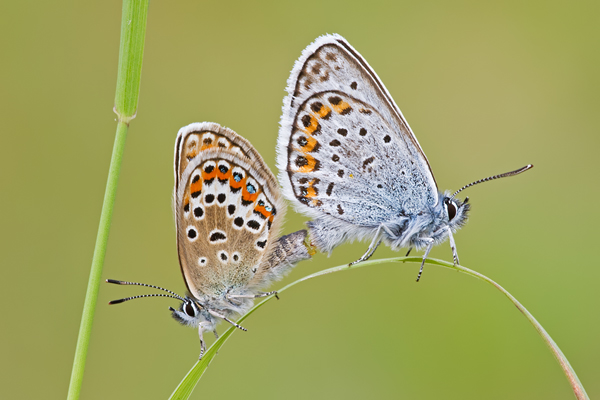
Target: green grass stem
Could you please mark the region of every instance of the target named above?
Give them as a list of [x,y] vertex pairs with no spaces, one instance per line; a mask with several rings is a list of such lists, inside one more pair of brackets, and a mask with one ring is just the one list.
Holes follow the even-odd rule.
[[[489,283],[504,294],[519,310],[535,328],[554,355],[567,378],[577,399],[582,400],[589,400],[587,393],[567,359],[558,346],[545,330],[526,308],[501,286],[486,276],[467,268],[444,261],[430,258],[426,260],[426,264],[441,266],[446,268],[453,269]],[[218,351],[237,328],[231,326],[226,332],[219,337],[207,351],[202,360],[198,360],[171,395],[170,400],[187,400],[207,368],[214,358]],[[369,260],[349,267],[347,264],[331,268],[309,275],[291,283],[278,290],[279,294],[299,283],[316,277],[338,272],[374,265],[396,262],[402,262],[421,263],[421,257],[401,257],[376,260]],[[270,296],[257,304],[236,322],[242,323],[247,317],[274,297]]]
[[123,2],[118,74],[114,109],[118,116],[116,134],[107,181],[101,215],[84,304],[68,392],[68,400],[77,400],[80,395],[93,322],[112,217],[129,122],[135,117],[139,94],[142,61],[148,5],[148,0],[124,0]]

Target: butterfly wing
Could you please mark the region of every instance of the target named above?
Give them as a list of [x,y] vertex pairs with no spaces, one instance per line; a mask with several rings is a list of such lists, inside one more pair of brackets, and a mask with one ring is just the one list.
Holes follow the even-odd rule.
[[427,159],[411,129],[380,79],[359,53],[355,50],[340,35],[325,35],[306,48],[295,65],[289,78],[278,141],[278,165],[285,196],[296,204],[300,211],[317,218],[324,213],[333,218],[358,226],[376,226],[404,215],[413,215],[438,202],[437,186]]
[[264,262],[276,247],[276,238],[285,210],[276,181],[260,155],[249,142],[232,131],[217,124],[204,122],[189,125],[179,130],[175,150],[175,178],[174,211],[176,223],[178,252],[182,273],[189,291],[198,298],[204,296],[221,296],[226,291],[246,288],[250,281],[265,273]]

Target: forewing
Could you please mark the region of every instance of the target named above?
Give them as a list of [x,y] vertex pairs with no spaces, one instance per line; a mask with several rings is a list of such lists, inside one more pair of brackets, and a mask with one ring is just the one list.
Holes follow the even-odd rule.
[[365,226],[377,225],[397,216],[418,213],[426,207],[438,204],[437,187],[426,158],[409,126],[382,83],[367,63],[344,39],[337,35],[328,35],[318,39],[304,51],[294,68],[288,82],[288,95],[285,100],[278,143],[278,165],[286,197],[301,203],[300,209],[315,217],[320,211],[350,223]]

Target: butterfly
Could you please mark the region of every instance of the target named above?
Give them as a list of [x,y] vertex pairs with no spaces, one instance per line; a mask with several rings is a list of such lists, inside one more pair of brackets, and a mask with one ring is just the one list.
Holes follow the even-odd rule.
[[161,287],[139,283],[114,280],[106,280],[110,283],[151,287],[169,293],[135,296],[113,301],[108,304],[116,304],[137,298],[150,297],[171,297],[181,301],[179,309],[170,308],[173,317],[182,324],[198,329],[201,347],[200,359],[206,348],[202,333],[212,330],[217,337],[216,324],[223,319],[241,330],[247,330],[230,319],[234,316],[246,313],[253,306],[253,299],[276,294],[276,292],[260,292],[262,288],[283,277],[298,262],[310,258],[312,250],[305,243],[307,232],[303,230],[278,238],[285,212],[285,206],[276,180],[260,155],[248,141],[231,130],[213,122],[194,123],[180,129],[176,138],[174,167],[175,179],[173,206],[176,226],[178,255],[182,274],[189,293],[184,297]]
[[333,34],[319,37],[303,51],[293,68],[287,83],[287,95],[284,100],[277,146],[279,177],[284,196],[293,203],[299,211],[313,218],[308,224],[311,242],[321,252],[329,253],[338,245],[347,241],[367,239],[372,241],[362,257],[350,265],[368,259],[382,241],[395,250],[403,248],[425,249],[417,280],[421,277],[426,258],[434,245],[449,239],[455,264],[459,263],[453,233],[466,223],[470,207],[467,197],[463,202],[455,196],[466,188],[485,181],[515,175],[530,169],[532,164],[517,170],[483,179],[465,186],[453,194],[439,191],[427,157],[400,110],[375,72],[361,55],[341,35]]

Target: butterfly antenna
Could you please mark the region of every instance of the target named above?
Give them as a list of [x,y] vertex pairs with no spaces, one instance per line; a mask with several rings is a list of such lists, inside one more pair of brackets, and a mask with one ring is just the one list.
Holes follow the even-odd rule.
[[[185,299],[176,293],[167,289],[157,286],[148,284],[133,282],[115,280],[111,279],[107,279],[106,282],[109,283],[121,285],[135,285],[147,287],[156,289],[164,291],[171,294],[171,296],[161,294],[154,295],[156,296],[167,297],[171,297],[185,302]],[[110,304],[115,304],[135,298],[142,297],[150,297],[153,295],[144,295],[142,296],[135,296],[130,298],[124,299],[118,300],[120,301],[115,301],[116,303],[111,302]]]
[[476,181],[468,184],[464,186],[455,192],[450,198],[453,198],[459,193],[465,189],[478,184],[489,181],[501,178],[517,175],[526,171],[534,167],[531,163],[517,170],[497,175],[492,176],[482,179]]
[[181,298],[179,297],[173,296],[166,294],[158,293],[160,294],[151,294],[139,295],[125,298],[111,301],[110,300],[109,305],[118,304],[127,301],[139,298],[154,297],[164,297],[173,298],[181,300]]

